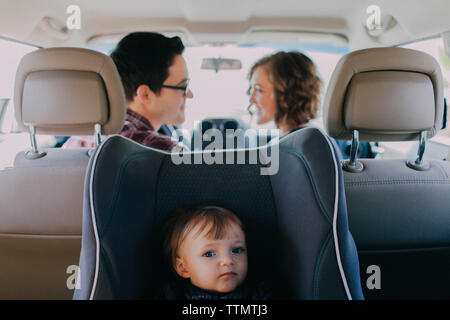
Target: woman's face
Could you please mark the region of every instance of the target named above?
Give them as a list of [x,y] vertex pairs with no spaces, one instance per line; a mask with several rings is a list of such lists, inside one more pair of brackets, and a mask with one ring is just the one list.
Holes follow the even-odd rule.
[[250,80],[250,103],[255,105],[257,109],[258,116],[257,121],[258,124],[263,124],[268,122],[274,120],[275,115],[277,109],[276,104],[274,87],[272,83],[269,78],[269,76],[263,67],[259,65],[254,71]]

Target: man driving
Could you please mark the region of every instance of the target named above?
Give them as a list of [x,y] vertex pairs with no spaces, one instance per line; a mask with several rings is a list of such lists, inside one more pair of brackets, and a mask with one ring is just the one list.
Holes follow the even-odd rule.
[[[110,55],[115,64],[120,75],[126,97],[127,107],[125,122],[123,127],[119,134],[147,146],[163,150],[170,151],[179,143],[168,136],[160,134],[157,132],[163,124],[180,125],[185,121],[185,104],[187,98],[193,98],[193,94],[189,87],[189,77],[185,61],[182,56],[184,45],[179,37],[168,38],[161,34],[149,32],[134,32],[124,37]],[[95,147],[94,141],[92,137],[72,137],[62,147]]]

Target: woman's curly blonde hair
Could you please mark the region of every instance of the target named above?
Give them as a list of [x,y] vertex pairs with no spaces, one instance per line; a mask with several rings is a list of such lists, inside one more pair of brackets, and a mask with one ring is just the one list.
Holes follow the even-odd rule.
[[288,52],[279,52],[262,58],[253,65],[248,75],[248,79],[250,80],[256,68],[261,67],[266,71],[274,87],[277,110],[275,114],[275,123],[278,125],[283,122],[291,130],[299,126],[307,123],[312,119],[316,117],[320,102],[320,94],[322,86],[322,82],[317,74],[315,65],[308,57],[301,53],[293,51]]

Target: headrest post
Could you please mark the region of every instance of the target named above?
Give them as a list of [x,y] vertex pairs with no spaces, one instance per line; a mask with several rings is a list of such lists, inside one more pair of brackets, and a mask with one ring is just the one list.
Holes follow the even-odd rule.
[[351,166],[355,166],[359,144],[359,132],[356,130],[352,130],[352,141],[350,155],[350,161],[349,165]]
[[31,148],[32,148],[31,152],[36,154],[37,153],[38,153],[37,145],[36,140],[36,135],[35,137],[36,130],[34,125],[30,125],[29,128],[30,134]]
[[359,134],[358,130],[352,130],[352,141],[350,153],[350,159],[343,162],[342,165],[343,169],[349,172],[357,173],[363,171],[364,167],[363,167],[362,163],[357,161],[357,157],[359,144]]
[[407,163],[407,166],[415,170],[421,171],[425,171],[429,169],[431,164],[427,161],[423,160],[423,158],[425,150],[427,137],[427,131],[421,131],[420,134],[418,153],[418,157],[415,161],[411,160],[407,160],[406,165]]
[[419,142],[418,157],[415,162],[417,165],[421,165],[422,163],[423,156],[425,151],[426,141],[427,133],[426,131],[422,131],[420,134]]
[[94,134],[95,144],[96,148],[101,142],[101,133],[102,129],[101,124],[95,124],[94,128],[95,132]]
[[25,153],[25,158],[30,159],[28,160],[36,159],[40,158],[46,155],[46,152],[44,152],[40,153],[38,150],[36,140],[36,129],[34,125],[30,125],[29,128],[30,137],[31,145],[31,150]]

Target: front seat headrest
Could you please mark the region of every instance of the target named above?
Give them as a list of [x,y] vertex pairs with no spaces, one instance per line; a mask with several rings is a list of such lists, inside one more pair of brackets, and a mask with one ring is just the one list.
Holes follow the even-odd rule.
[[352,130],[359,130],[360,141],[396,141],[417,140],[421,131],[428,131],[428,139],[435,135],[442,125],[444,103],[443,98],[443,83],[441,71],[438,63],[432,56],[416,50],[394,47],[387,48],[373,48],[356,51],[348,54],[341,58],[334,71],[327,90],[324,103],[324,123],[329,135],[337,139],[351,140]]
[[99,52],[80,48],[49,48],[35,51],[28,54],[23,57],[17,71],[15,86],[15,116],[21,130],[28,131],[28,126],[34,125],[38,134],[62,135],[90,135],[94,133],[94,124],[101,124],[103,134],[112,134],[121,130],[125,119],[126,105],[124,92],[118,72],[111,58]]

